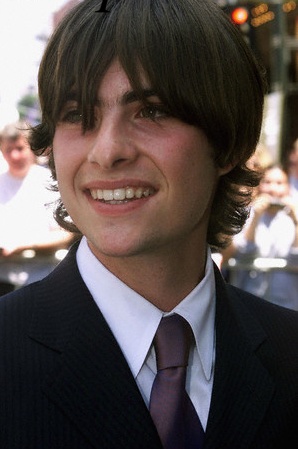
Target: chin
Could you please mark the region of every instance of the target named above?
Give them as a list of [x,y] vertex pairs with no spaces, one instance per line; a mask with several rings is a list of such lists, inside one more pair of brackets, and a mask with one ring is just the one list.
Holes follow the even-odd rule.
[[108,245],[104,244],[102,245],[90,243],[90,247],[93,253],[100,259],[103,257],[106,258],[123,258],[135,256],[143,252],[141,249],[135,245],[131,245],[123,244],[113,242],[113,244]]

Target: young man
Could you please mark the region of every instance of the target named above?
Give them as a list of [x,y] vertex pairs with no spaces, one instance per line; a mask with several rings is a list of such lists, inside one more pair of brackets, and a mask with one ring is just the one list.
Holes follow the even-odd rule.
[[[234,449],[293,448],[297,446],[298,390],[298,317],[295,312],[276,307],[226,284],[212,263],[210,246],[219,247],[245,223],[251,187],[256,185],[256,176],[244,166],[256,148],[261,125],[264,89],[263,75],[251,53],[231,23],[213,1],[187,0],[109,0],[104,14],[99,0],[86,0],[73,10],[60,25],[48,44],[40,69],[39,82],[43,116],[41,124],[32,131],[31,145],[37,155],[47,150],[62,198],[56,214],[59,223],[83,236],[53,273],[46,279],[9,295],[0,302],[1,332],[1,447],[40,449],[66,448],[135,449],[187,448]],[[170,325],[170,341],[166,345],[172,355],[172,365],[160,367],[164,353],[160,346],[160,331],[173,318],[190,324],[192,342],[189,355],[178,367],[184,376],[187,362],[186,395],[175,387],[167,386],[168,393],[155,394],[168,372],[177,374],[178,334]],[[174,399],[180,392],[185,405],[182,415],[168,431]],[[182,434],[174,432],[183,425],[191,427],[180,442]],[[195,410],[194,422],[187,418]]]

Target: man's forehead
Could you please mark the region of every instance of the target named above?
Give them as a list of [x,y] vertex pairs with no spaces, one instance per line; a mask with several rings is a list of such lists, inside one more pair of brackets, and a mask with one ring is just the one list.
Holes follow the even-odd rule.
[[[146,76],[144,71],[140,66],[139,70],[137,90],[133,88],[128,76],[119,62],[116,60],[112,62],[103,75],[97,87],[97,91],[94,95],[94,99],[90,97],[86,100],[96,106],[104,107],[123,106],[137,101],[146,102],[150,98],[155,97],[159,98],[157,92],[152,88],[147,76]],[[81,87],[73,86],[70,91],[66,96],[66,102],[78,102],[81,98]]]
[[15,140],[8,140],[5,142],[1,142],[0,144],[0,148],[2,152],[4,155],[8,155],[13,151],[17,150],[18,151],[23,153],[21,154],[28,154],[32,153],[33,154],[30,147],[28,142],[25,140],[21,139],[17,139]]
[[124,105],[135,101],[147,99],[149,97],[156,96],[156,92],[152,88],[147,76],[141,66],[138,67],[138,91],[135,91],[131,84],[128,76],[118,60],[116,59],[110,65],[104,75],[98,87],[98,101],[102,104],[104,104],[107,98],[114,103]]
[[[95,106],[110,106],[117,105],[124,106],[131,103],[139,101],[144,101],[148,100],[153,97],[158,98],[158,94],[154,90],[150,88],[143,87],[137,91],[132,90],[124,90],[120,92],[113,92],[106,96],[101,92],[99,91],[95,100]],[[67,97],[67,102],[74,102],[78,101],[79,97],[78,93],[74,89]]]
[[26,144],[26,145],[28,144],[26,139],[24,136],[20,135],[16,136],[5,136],[1,139],[1,143],[10,144],[16,144],[16,143],[24,145]]

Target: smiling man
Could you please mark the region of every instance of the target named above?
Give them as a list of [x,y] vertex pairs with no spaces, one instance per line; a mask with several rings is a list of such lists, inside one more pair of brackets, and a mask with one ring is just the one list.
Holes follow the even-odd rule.
[[298,415],[298,317],[295,312],[279,308],[226,284],[212,261],[211,248],[223,248],[231,236],[240,230],[246,221],[252,188],[257,184],[258,176],[245,165],[257,145],[261,126],[265,85],[263,72],[234,26],[213,1],[189,0],[109,0],[106,6],[109,13],[99,12],[101,1],[85,0],[70,12],[50,39],[40,67],[39,84],[43,122],[32,130],[30,142],[35,154],[49,154],[54,179],[62,197],[55,214],[59,224],[81,236],[63,261],[46,279],[6,296],[0,303],[1,334],[0,371],[5,391],[2,397],[0,446],[11,448],[50,449],[60,448],[231,449],[296,448],[298,437],[296,426]]
[[[133,91],[127,76],[116,58],[105,73],[100,84],[94,109],[95,126],[82,133],[82,121],[78,101],[67,101],[63,107],[57,123],[53,143],[53,153],[59,186],[65,207],[79,229],[87,238],[89,247],[94,255],[118,277],[161,309],[170,311],[192,290],[203,276],[205,264],[206,236],[212,200],[219,177],[231,169],[231,164],[221,168],[214,163],[212,147],[203,131],[171,115],[158,96],[150,89],[144,89],[146,96],[145,102]],[[152,285],[152,279],[158,279],[161,267],[165,269],[156,292]],[[144,272],[145,276],[136,276],[137,272]],[[144,79],[143,83],[146,87],[150,83]],[[174,255],[169,265],[169,254]],[[161,288],[164,293],[161,299],[159,292]],[[200,260],[198,254],[205,255]],[[192,262],[197,258],[198,264]]]

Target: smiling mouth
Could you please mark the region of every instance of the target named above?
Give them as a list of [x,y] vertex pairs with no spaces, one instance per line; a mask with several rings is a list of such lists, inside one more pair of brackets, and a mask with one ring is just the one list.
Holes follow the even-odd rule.
[[153,188],[149,187],[124,187],[126,188],[110,189],[90,189],[90,194],[94,200],[115,205],[117,204],[121,204],[147,197],[152,196],[155,192]]

